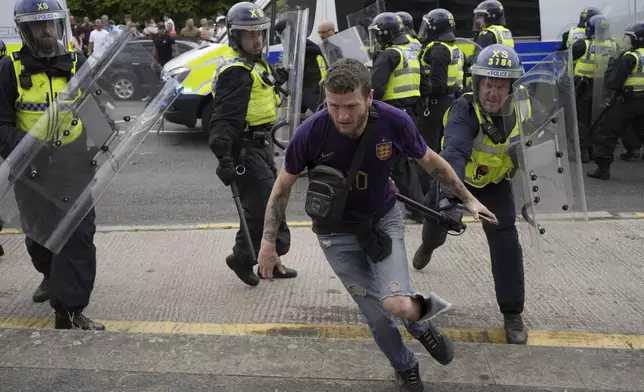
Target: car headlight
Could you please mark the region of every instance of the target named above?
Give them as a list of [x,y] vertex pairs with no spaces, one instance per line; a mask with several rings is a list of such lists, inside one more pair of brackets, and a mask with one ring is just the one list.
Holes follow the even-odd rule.
[[170,76],[176,80],[177,80],[177,82],[181,83],[187,78],[191,71],[189,68],[185,67],[179,67],[175,68],[169,72]]

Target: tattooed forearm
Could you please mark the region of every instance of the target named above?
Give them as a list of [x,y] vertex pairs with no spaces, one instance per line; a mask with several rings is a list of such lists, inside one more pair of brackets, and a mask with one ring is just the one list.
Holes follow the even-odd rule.
[[288,201],[288,195],[273,194],[270,198],[267,207],[264,224],[263,239],[273,244],[275,244],[280,223],[285,219],[285,214]]
[[470,193],[461,181],[453,170],[448,170],[445,168],[435,168],[430,173],[432,177],[437,178],[446,189],[450,191],[456,196],[462,200],[467,200],[471,195]]

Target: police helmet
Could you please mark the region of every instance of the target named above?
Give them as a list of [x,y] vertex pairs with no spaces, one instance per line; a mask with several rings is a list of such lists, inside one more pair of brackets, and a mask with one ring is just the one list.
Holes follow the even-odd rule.
[[392,12],[385,12],[376,16],[368,27],[370,43],[370,48],[372,49],[372,53],[376,53],[383,49],[388,45],[389,45],[393,38],[403,33],[402,28],[402,20],[398,15]]
[[[478,31],[487,26],[494,25],[504,25],[506,24],[504,8],[500,2],[496,0],[485,0],[476,7],[473,12],[474,13],[473,30]],[[483,23],[479,22],[479,18],[483,18]]]
[[19,31],[24,46],[26,46],[34,57],[50,57],[67,53],[67,43],[70,37],[68,38],[65,26],[67,18],[67,13],[61,6],[57,0],[18,0],[15,5],[14,10],[14,21]]
[[240,31],[260,32],[265,53],[267,55],[268,47],[268,41],[267,36],[271,22],[270,18],[266,15],[260,7],[250,2],[241,2],[232,6],[229,10],[226,19],[227,34],[229,38],[229,45],[242,54],[251,58],[259,56],[246,52],[241,45],[241,38]]
[[632,25],[631,25],[625,30],[624,43],[624,49],[627,50],[642,48],[644,47],[644,22],[638,22]]
[[510,79],[510,86],[525,73],[519,57],[515,50],[508,46],[501,44],[494,44],[483,49],[478,55],[475,64],[471,66],[472,82],[472,87],[475,100],[478,100],[481,81],[488,78],[505,79]]
[[588,8],[584,8],[580,14],[579,22],[578,27],[581,28],[585,28],[586,24],[587,21],[594,16],[602,14],[602,13],[598,8],[594,7],[586,7]]
[[454,41],[455,39],[454,31],[455,25],[453,14],[445,9],[438,8],[433,10],[427,14],[423,16],[423,21],[422,21],[419,33],[419,39],[424,43],[432,41],[439,38],[443,41]]
[[7,49],[5,44],[1,39],[0,42],[0,56],[5,56],[7,53]]
[[396,12],[396,13],[400,18],[402,20],[403,28],[402,28],[404,33],[416,37],[416,33],[414,29],[412,16],[407,12],[403,11]]
[[606,32],[609,26],[608,25],[609,22],[607,16],[600,14],[591,17],[586,23],[585,28],[585,33],[587,38],[593,38],[600,32]]

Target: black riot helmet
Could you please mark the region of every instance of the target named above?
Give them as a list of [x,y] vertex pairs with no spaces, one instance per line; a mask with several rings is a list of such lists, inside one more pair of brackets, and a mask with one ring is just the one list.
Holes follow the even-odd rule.
[[227,34],[229,38],[229,45],[241,54],[252,59],[257,59],[261,58],[261,54],[253,54],[245,51],[241,44],[241,31],[257,32],[261,35],[263,50],[267,56],[268,52],[268,33],[271,22],[269,17],[265,15],[262,9],[253,3],[247,2],[241,2],[234,5],[229,9],[226,19]]
[[644,22],[638,22],[628,27],[625,31],[624,40],[624,48],[627,50],[642,48],[644,47]]
[[477,32],[487,26],[494,25],[505,25],[506,23],[503,5],[498,0],[485,0],[478,5],[473,11],[474,15],[473,30]]
[[519,57],[515,50],[505,45],[499,44],[494,44],[483,49],[478,55],[474,64],[471,68],[472,78],[472,87],[475,100],[479,100],[480,86],[481,81],[488,78],[505,79],[510,80],[510,86],[524,74],[524,69]]
[[370,43],[370,47],[373,54],[377,53],[382,50],[388,45],[390,44],[393,38],[403,33],[401,26],[402,22],[399,16],[391,12],[385,12],[376,16],[368,27]]
[[7,49],[5,44],[1,39],[0,42],[0,56],[5,56],[7,53]]
[[37,58],[50,57],[64,54],[68,52],[67,45],[69,38],[66,31],[65,24],[67,20],[67,13],[61,6],[57,0],[18,0],[15,5],[14,10],[14,21],[19,31],[24,46],[27,47],[32,55]]
[[585,28],[586,24],[587,21],[594,16],[602,14],[602,13],[598,8],[594,7],[586,7],[588,8],[584,8],[580,14],[579,23],[577,27],[581,28]]
[[395,12],[397,16],[398,15],[402,21],[403,27],[403,32],[412,36],[413,36],[415,39],[417,35],[414,29],[412,16],[407,12],[403,11]]
[[453,15],[445,9],[438,8],[431,11],[427,14],[423,16],[423,20],[419,32],[419,38],[421,42],[425,43],[439,39],[443,41],[454,41],[455,39],[454,31],[455,25],[455,21]]

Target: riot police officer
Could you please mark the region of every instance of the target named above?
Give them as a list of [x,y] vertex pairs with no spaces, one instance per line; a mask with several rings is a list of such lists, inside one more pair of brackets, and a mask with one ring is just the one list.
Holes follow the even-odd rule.
[[502,44],[514,48],[514,41],[511,31],[506,26],[505,13],[502,4],[496,0],[485,0],[478,5],[474,11],[474,32],[477,33],[475,41],[482,48],[495,44]]
[[[270,130],[277,117],[277,108],[280,102],[278,86],[285,78],[274,72],[269,64],[263,57],[263,52],[268,46],[267,36],[270,26],[270,20],[257,5],[249,2],[239,2],[229,9],[226,20],[229,43],[222,54],[223,58],[216,70],[213,81],[213,110],[210,122],[209,146],[219,161],[217,175],[227,187],[234,181],[238,187],[246,221],[252,239],[254,252],[259,250],[264,222],[265,210],[276,175],[273,153],[269,144]],[[232,254],[226,258],[226,263],[244,283],[256,287],[261,279],[253,272],[256,256],[251,254],[241,227],[237,234]],[[286,254],[290,247],[290,232],[285,221],[281,221],[277,237],[277,250],[280,255]],[[283,268],[273,273],[274,278],[293,278],[298,274],[292,269]]]
[[615,146],[628,124],[632,124],[633,130],[638,131],[640,142],[644,142],[644,136],[641,131],[644,126],[644,117],[641,110],[644,106],[644,74],[641,70],[644,64],[644,22],[638,22],[626,28],[624,40],[625,51],[617,58],[611,62],[605,76],[605,85],[609,92],[609,96],[605,111],[600,116],[596,137],[593,143],[593,158],[598,167],[586,174],[590,177],[605,180],[610,179],[610,166],[613,162]]
[[[524,72],[517,53],[508,46],[496,44],[482,50],[472,68],[472,81],[473,93],[466,93],[449,108],[445,118],[442,156],[452,166],[474,196],[485,204],[498,220],[498,225],[482,222],[490,250],[492,268],[498,305],[503,315],[507,342],[511,344],[525,344],[528,338],[521,315],[524,305],[524,277],[522,249],[515,224],[516,214],[511,182],[506,178],[515,167],[507,147],[520,137],[518,125],[508,133],[504,128],[504,121],[501,110],[512,89],[512,85]],[[445,242],[446,232],[433,222],[425,220],[422,236],[422,243],[414,255],[413,266],[417,269],[422,269],[430,262],[433,251]],[[450,190],[439,187],[434,180],[425,200],[426,205],[434,207],[438,206],[456,219],[462,216],[453,206],[456,202]],[[504,75],[499,77],[492,77],[487,75]]]
[[400,11],[395,13],[400,17],[403,25],[402,28],[406,36],[409,41],[409,46],[418,57],[422,48],[421,42],[417,39],[417,35],[414,29],[412,16],[408,12]]
[[[64,91],[68,81],[81,67],[86,60],[82,55],[68,52],[65,42],[69,42],[65,27],[67,13],[56,0],[18,0],[14,9],[14,19],[23,43],[21,50],[0,59],[0,138],[4,141],[0,153],[5,159],[19,144],[36,125],[46,112],[51,98]],[[95,212],[93,207],[74,231],[59,253],[55,254],[31,238],[26,237],[26,245],[34,266],[45,277],[32,297],[36,303],[48,300],[55,311],[55,329],[86,329],[103,330],[104,326],[85,317],[82,312],[89,302],[96,275],[96,249],[94,244],[95,222]],[[72,128],[63,145],[45,151],[46,157],[39,156],[38,166],[33,170],[45,184],[53,187],[47,191],[68,191],[74,181],[90,181],[93,176],[93,171],[88,164],[87,135],[83,124],[81,120]],[[24,180],[18,179],[13,187],[23,226],[43,227],[60,219],[59,208],[34,189]],[[54,140],[48,132],[33,132],[42,142],[53,144]],[[58,108],[59,114],[67,113],[62,108]],[[62,129],[53,132],[63,134]]]
[[589,19],[596,15],[602,14],[600,10],[594,7],[588,7],[583,9],[580,15],[579,22],[577,26],[573,27],[566,31],[562,35],[562,42],[557,50],[561,51],[565,50],[569,48],[578,40],[582,40],[587,38],[586,31],[586,24]]
[[592,117],[594,78],[597,73],[597,69],[596,48],[598,45],[605,46],[609,45],[616,49],[615,43],[613,41],[596,43],[596,37],[597,29],[607,18],[602,14],[591,17],[586,23],[585,30],[585,34],[587,38],[578,40],[572,44],[572,56],[575,63],[574,74],[575,72],[575,87],[577,114],[579,129],[580,146],[582,162],[586,163],[590,161],[592,153]]
[[[420,64],[416,55],[409,45],[409,41],[402,30],[399,18],[395,13],[387,12],[377,15],[369,26],[370,47],[375,56],[371,73],[374,92],[374,98],[406,111],[417,123],[420,110]],[[391,176],[402,194],[419,202],[423,201],[423,194],[416,168],[412,162],[405,156],[401,155],[394,166]],[[419,212],[413,209],[408,209],[407,217],[414,220],[422,221],[422,217]]]
[[423,43],[423,47],[420,58],[422,72],[421,85],[421,93],[425,110],[424,116],[422,116],[419,129],[429,146],[435,151],[440,151],[440,141],[442,137],[442,118],[447,109],[460,94],[463,87],[463,76],[464,58],[462,52],[454,43],[455,39],[454,31],[455,25],[454,17],[448,10],[438,8],[424,15],[419,34]]

